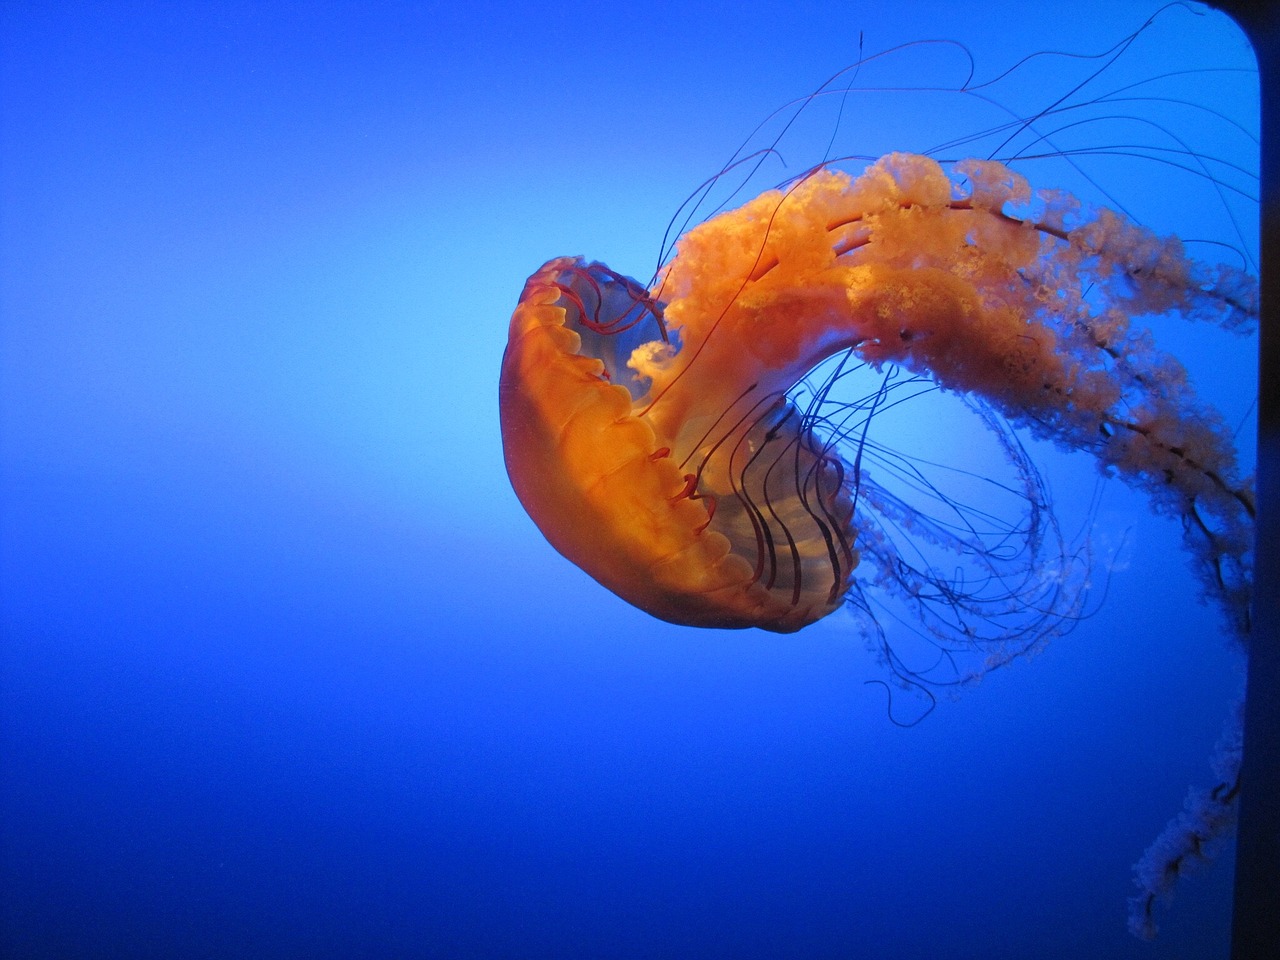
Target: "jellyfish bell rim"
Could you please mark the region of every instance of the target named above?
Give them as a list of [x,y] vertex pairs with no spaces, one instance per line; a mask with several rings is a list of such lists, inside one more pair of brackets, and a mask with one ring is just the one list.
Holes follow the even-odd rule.
[[547,540],[556,550],[612,592],[655,617],[678,625],[732,629],[758,628],[790,634],[840,608],[842,596],[825,605],[788,605],[764,587],[748,562],[732,552],[727,538],[708,527],[712,507],[694,494],[688,476],[660,443],[652,427],[633,412],[631,392],[605,377],[602,360],[579,353],[583,338],[566,324],[572,304],[564,295],[567,277],[597,267],[579,256],[553,257],[530,277],[511,319],[499,384],[500,421],[505,464],[514,492]]

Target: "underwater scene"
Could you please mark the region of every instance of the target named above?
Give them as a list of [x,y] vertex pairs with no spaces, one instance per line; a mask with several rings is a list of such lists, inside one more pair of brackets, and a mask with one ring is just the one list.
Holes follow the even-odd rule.
[[1231,20],[1201,4],[1084,0],[1061,12],[1020,1],[568,4],[69,2],[0,9],[0,954],[6,958],[927,958],[1217,958],[1229,953],[1239,716],[1250,615],[1257,416],[1258,82],[1249,43]]

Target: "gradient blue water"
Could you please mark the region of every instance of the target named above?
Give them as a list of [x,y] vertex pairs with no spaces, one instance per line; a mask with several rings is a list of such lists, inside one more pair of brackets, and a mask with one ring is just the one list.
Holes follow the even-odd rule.
[[[1121,547],[1100,612],[1041,656],[998,673],[909,730],[889,723],[876,668],[845,622],[823,623],[793,637],[676,629],[625,606],[551,551],[507,487],[497,430],[496,377],[509,314],[526,275],[551,255],[584,253],[645,278],[670,213],[766,113],[856,57],[860,30],[869,50],[927,36],[963,39],[989,74],[1036,49],[1099,50],[1138,24],[1152,6],[1112,0],[1054,17],[1009,1],[986,5],[840,3],[588,5],[6,3],[0,13],[0,512],[0,954],[16,958],[539,957],[1217,957],[1226,954],[1231,856],[1185,886],[1154,948],[1124,932],[1130,866],[1198,782],[1239,678],[1213,612],[1197,605],[1174,523],[1150,517],[1141,499],[1109,486],[1097,522],[1104,548]],[[1210,337],[1181,342],[1210,391],[1250,431],[1251,352]],[[1153,73],[1180,62],[1180,42],[1239,65],[1244,42],[1218,19],[1180,14],[1150,55]],[[923,121],[863,103],[843,132],[877,153],[928,123],[966,123],[941,106]],[[1109,183],[1163,230],[1200,230],[1179,190],[1154,177]],[[1056,488],[1065,503],[1093,492],[1090,466],[1064,464]]]

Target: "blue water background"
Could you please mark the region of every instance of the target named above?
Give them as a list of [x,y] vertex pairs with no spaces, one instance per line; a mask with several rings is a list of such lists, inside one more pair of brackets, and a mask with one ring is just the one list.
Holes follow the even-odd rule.
[[[1241,677],[1214,611],[1198,604],[1176,525],[1116,483],[1106,486],[1092,532],[1106,563],[1094,615],[1039,656],[997,672],[911,729],[890,723],[874,660],[841,616],[792,636],[689,630],[656,621],[612,596],[549,548],[511,493],[502,464],[495,389],[508,318],[525,277],[550,256],[582,253],[647,279],[670,214],[768,112],[869,50],[927,37],[963,40],[988,76],[1035,50],[1099,51],[1139,25],[1152,4],[1086,0],[1057,15],[1035,4],[803,2],[782,4],[10,3],[0,8],[0,951],[6,958],[1209,958],[1226,956],[1232,853],[1184,885],[1154,947],[1124,931],[1131,865],[1209,770],[1207,761]],[[1170,339],[1251,448],[1252,346],[1170,327]],[[919,98],[858,101],[839,128],[846,147],[876,154],[948,124],[992,123]],[[1098,174],[1156,229],[1237,239],[1151,164]],[[1221,18],[1173,11],[1157,41],[1132,54],[1153,75],[1198,57],[1248,66],[1244,40]],[[1070,522],[1094,493],[1093,466],[1041,452]],[[919,83],[910,61],[896,61],[879,82]],[[933,64],[953,85],[966,65],[945,57]],[[788,170],[813,162],[799,146]]]

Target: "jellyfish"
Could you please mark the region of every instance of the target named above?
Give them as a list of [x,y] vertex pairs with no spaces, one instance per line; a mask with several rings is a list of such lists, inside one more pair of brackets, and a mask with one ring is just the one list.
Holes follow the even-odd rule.
[[[1242,267],[1199,262],[1176,237],[1160,237],[1121,212],[1032,184],[999,160],[969,158],[945,165],[930,156],[890,152],[854,175],[826,161],[685,231],[651,282],[644,284],[582,257],[554,257],[529,278],[512,317],[500,377],[501,428],[507,469],[516,495],[552,546],[611,591],[662,620],[689,626],[794,631],[848,608],[874,637],[876,593],[894,593],[942,645],[980,650],[989,669],[1038,646],[1079,617],[1087,578],[1060,532],[1023,435],[1092,457],[1102,472],[1144,491],[1155,511],[1178,520],[1202,596],[1221,610],[1228,633],[1244,642],[1250,631],[1254,494],[1223,416],[1198,398],[1182,364],[1158,345],[1141,318],[1174,315],[1240,336],[1252,332],[1258,313],[1257,281]],[[884,409],[899,405],[910,415],[909,395],[923,385],[958,396],[991,431],[1022,513],[1012,523],[994,520],[940,493],[929,516],[883,482],[884,457],[873,467],[867,427]],[[1184,862],[1230,829],[1239,744],[1228,736],[1219,758],[1220,788],[1197,795],[1140,867],[1132,929],[1153,934],[1152,906]],[[928,498],[937,490],[917,464],[902,463],[899,479]],[[877,386],[851,400],[841,392],[856,372]],[[894,534],[904,530],[916,546],[904,551]],[[892,650],[881,640],[881,655],[895,668]]]

